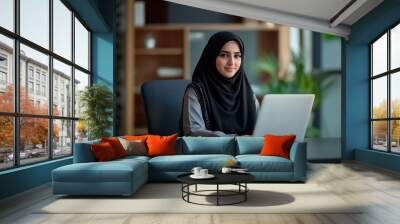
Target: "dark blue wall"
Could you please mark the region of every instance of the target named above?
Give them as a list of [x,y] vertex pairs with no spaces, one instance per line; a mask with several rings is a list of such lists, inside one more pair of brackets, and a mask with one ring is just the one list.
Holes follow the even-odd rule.
[[[344,107],[344,124],[345,126],[343,142],[343,153],[344,159],[354,159],[390,169],[397,169],[400,165],[396,165],[393,161],[400,162],[399,157],[392,154],[390,160],[380,152],[373,151],[369,150],[369,100],[369,48],[368,44],[394,24],[400,21],[400,0],[386,0],[372,11],[365,16],[351,27],[352,31],[349,40],[344,43],[345,56],[342,67],[344,68],[345,74],[343,82],[344,86],[345,103]],[[358,152],[360,149],[365,151]]]
[[[104,83],[114,90],[114,69],[115,23],[115,0],[90,0],[86,1],[76,0],[67,0],[88,26],[92,32],[92,50],[91,54],[92,58],[92,71],[93,75],[92,79],[94,83]],[[26,166],[10,170],[0,172],[0,199],[16,194],[47,183],[51,180],[51,171],[56,168],[62,166],[72,163],[72,157]]]

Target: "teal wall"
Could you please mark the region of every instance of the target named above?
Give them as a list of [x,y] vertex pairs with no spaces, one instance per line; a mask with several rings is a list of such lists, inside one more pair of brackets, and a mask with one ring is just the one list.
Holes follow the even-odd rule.
[[[106,23],[108,27],[107,32],[103,32],[93,31],[91,40],[92,46],[92,66],[91,66],[93,75],[92,80],[93,83],[100,83],[104,84],[110,88],[115,96],[114,86],[115,74],[115,54],[116,56],[115,43],[115,1],[103,0],[99,0],[97,6]],[[109,134],[115,135],[115,123],[113,118],[113,127],[110,127]],[[115,118],[115,110],[114,112],[114,116]]]
[[56,168],[62,166],[67,165],[72,163],[72,157],[57,160],[49,161],[43,163],[26,166],[10,170],[0,172],[0,181],[1,185],[0,192],[0,199],[22,192],[41,185],[48,183],[51,179],[51,171]]
[[[92,32],[92,50],[91,54],[92,58],[92,63],[91,67],[93,75],[92,78],[93,83],[104,83],[113,90],[114,85],[115,31],[115,0],[89,0],[85,1],[79,0],[67,0],[71,7],[76,11],[89,27]],[[56,168],[62,166],[72,163],[72,157],[62,159],[21,167],[14,169],[0,172],[0,199],[22,192],[47,183],[51,181],[51,171]]]
[[394,170],[399,170],[400,165],[400,157],[395,155],[388,155],[385,153],[369,150],[369,91],[369,48],[368,44],[394,24],[400,22],[400,0],[386,0],[372,11],[365,16],[351,27],[352,31],[349,40],[344,43],[344,58],[342,61],[345,75],[343,79],[344,93],[345,99],[343,107],[344,111],[343,121],[344,121],[343,155],[344,159],[354,159],[371,164]]

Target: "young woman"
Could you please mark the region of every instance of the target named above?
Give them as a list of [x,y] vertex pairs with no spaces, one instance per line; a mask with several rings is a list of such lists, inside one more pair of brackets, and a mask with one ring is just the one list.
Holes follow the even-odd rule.
[[251,135],[255,125],[257,113],[259,105],[248,81],[243,66],[244,46],[241,38],[230,32],[218,32],[211,37],[203,51],[192,77],[192,82],[187,88],[184,97],[181,124],[181,131],[184,136],[202,136]]

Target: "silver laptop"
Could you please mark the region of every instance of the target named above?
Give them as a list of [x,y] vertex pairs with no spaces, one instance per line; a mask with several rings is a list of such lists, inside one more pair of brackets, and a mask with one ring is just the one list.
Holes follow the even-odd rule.
[[264,96],[261,107],[258,113],[257,121],[254,129],[253,136],[263,136],[267,134],[279,135],[296,134],[296,141],[303,142],[306,131],[309,121],[312,107],[315,96],[312,94],[268,94]]

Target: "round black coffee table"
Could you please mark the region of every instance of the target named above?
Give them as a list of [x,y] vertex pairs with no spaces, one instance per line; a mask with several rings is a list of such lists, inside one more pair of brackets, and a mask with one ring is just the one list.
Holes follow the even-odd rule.
[[[187,202],[190,203],[202,205],[217,205],[217,206],[238,204],[247,200],[247,193],[249,190],[246,184],[255,180],[255,178],[253,175],[246,173],[231,173],[225,174],[219,173],[213,174],[215,177],[211,179],[194,179],[190,177],[191,173],[186,174],[178,175],[177,180],[183,184],[181,189],[182,193],[182,199]],[[197,203],[189,200],[192,195],[197,196],[212,197],[216,197],[216,204],[207,204]],[[231,196],[241,196],[240,200],[229,203],[221,203],[220,201],[221,197],[229,197]],[[216,190],[198,190],[196,185],[216,185]],[[234,185],[238,186],[238,190],[226,190],[220,189],[220,185]],[[195,185],[195,191],[190,191],[190,186]],[[206,194],[204,193],[215,192],[215,194]]]

